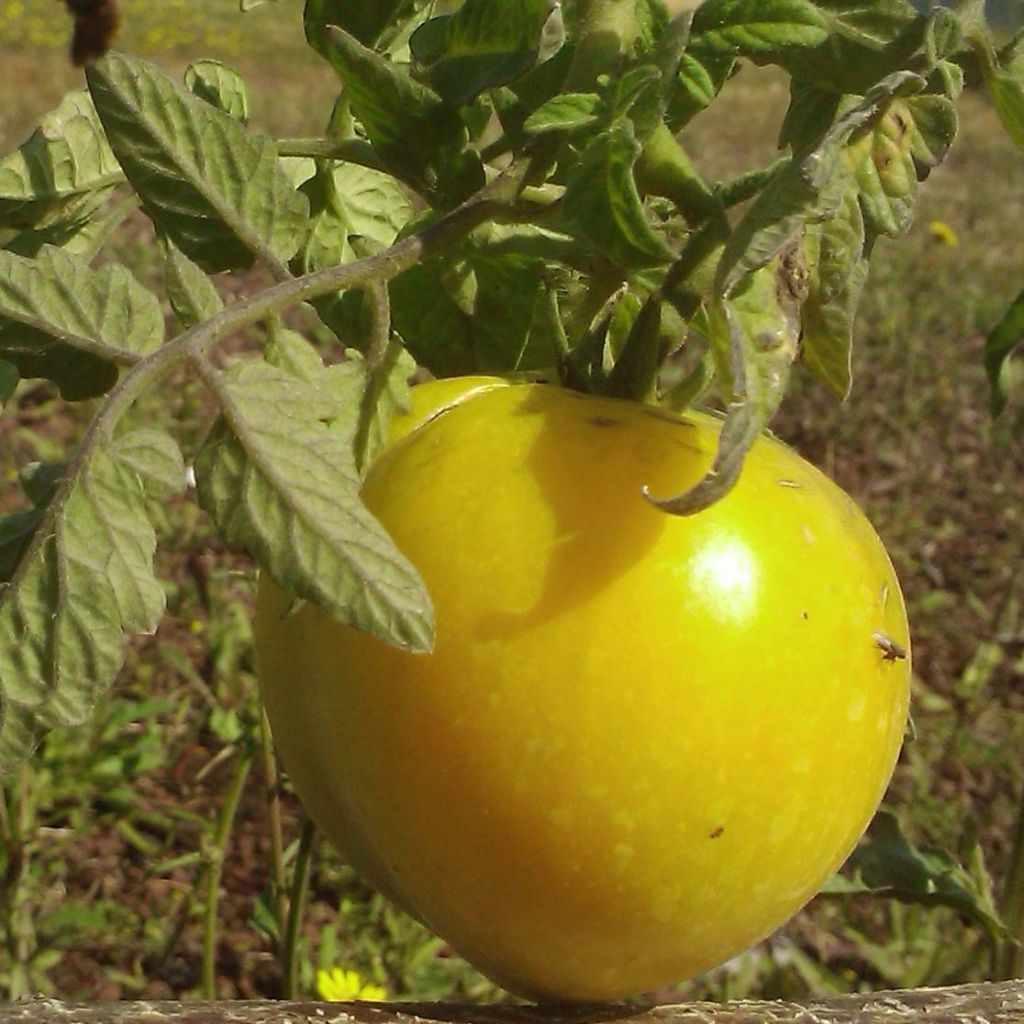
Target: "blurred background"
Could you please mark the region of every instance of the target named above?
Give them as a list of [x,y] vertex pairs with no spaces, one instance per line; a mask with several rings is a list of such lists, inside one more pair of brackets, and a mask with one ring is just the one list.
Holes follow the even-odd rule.
[[[887,543],[907,593],[914,636],[915,734],[906,746],[887,800],[914,841],[960,852],[978,878],[1002,887],[1024,778],[1024,558],[1024,452],[1005,427],[991,423],[982,360],[983,338],[1024,283],[1024,166],[982,95],[970,88],[962,101],[963,133],[949,161],[927,183],[915,226],[900,244],[881,242],[860,318],[853,394],[842,405],[802,373],[773,428],[856,496]],[[271,884],[272,809],[259,758],[241,774],[239,752],[257,747],[260,727],[250,632],[251,572],[247,562],[226,552],[192,503],[181,498],[162,507],[160,570],[170,607],[157,637],[134,641],[115,693],[85,730],[51,735],[32,766],[4,783],[0,831],[0,997],[42,992],[77,999],[276,996],[282,993],[281,934]],[[804,996],[981,979],[991,971],[984,928],[958,911],[852,896],[821,897],[771,939],[709,975],[660,994],[667,997]],[[216,57],[241,71],[250,87],[252,125],[275,136],[317,135],[336,92],[333,74],[304,46],[298,0],[268,2],[243,15],[231,0],[121,0],[124,24],[118,48],[148,56],[177,75],[193,58]],[[298,936],[298,992],[328,997],[502,998],[502,994],[437,940],[362,885],[325,845],[313,849],[307,912]],[[11,151],[82,77],[65,57],[70,26],[58,0],[0,0],[0,147]],[[688,149],[708,176],[721,177],[770,162],[787,96],[786,83],[771,73],[746,67],[727,87],[724,99],[687,131]],[[8,485],[27,461],[61,459],[91,410],[58,403],[50,387],[32,383],[0,412],[0,473]],[[152,233],[141,215],[133,220],[112,254],[146,282],[160,279]],[[188,452],[205,430],[202,397],[184,388],[175,427]],[[286,786],[279,802],[288,878],[299,851],[300,810]],[[1022,0],[990,0],[991,17],[1007,31],[1024,21]],[[0,492],[0,510],[10,506],[12,486]]]

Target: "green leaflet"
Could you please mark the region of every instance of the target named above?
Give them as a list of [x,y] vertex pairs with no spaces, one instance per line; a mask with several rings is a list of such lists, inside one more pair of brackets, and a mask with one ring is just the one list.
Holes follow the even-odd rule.
[[336,419],[329,421],[330,428],[344,438],[350,446],[355,464],[363,475],[386,440],[388,426],[393,416],[409,409],[409,380],[416,368],[415,360],[397,342],[390,344],[379,366],[371,366],[359,353],[349,350],[346,361],[325,368],[319,353],[301,334],[274,324],[264,350],[265,359],[270,364],[305,382],[325,388],[341,412]]
[[1005,935],[1006,927],[993,903],[988,880],[978,858],[976,840],[967,860],[976,870],[970,871],[961,866],[951,854],[938,850],[919,850],[912,845],[904,834],[897,818],[891,812],[883,810],[878,812],[870,827],[867,838],[853,853],[845,867],[853,876],[835,875],[822,891],[823,895],[849,895],[864,894],[885,895],[902,902],[933,906],[946,906],[982,925],[991,936]]
[[17,151],[0,161],[0,227],[43,229],[74,214],[73,207],[93,203],[92,209],[99,205],[94,196],[107,197],[112,189],[124,180],[124,175],[107,142],[90,96],[82,89],[66,95],[57,109],[45,117],[38,128]]
[[951,100],[937,96],[915,96],[893,101],[870,129],[851,142],[844,154],[844,159],[859,191],[869,235],[880,234],[895,238],[905,233],[911,224],[918,194],[918,181],[923,179],[945,158],[957,131],[957,117]]
[[985,347],[985,365],[990,385],[990,403],[993,416],[1000,415],[1008,402],[1009,396],[1008,363],[1013,353],[1024,341],[1024,291],[1022,291],[998,323],[988,335]]
[[1024,62],[1019,57],[1014,65],[1008,68],[1000,65],[989,36],[982,36],[975,40],[975,47],[980,59],[986,87],[1006,132],[1019,148],[1024,149],[1024,66]]
[[86,260],[46,247],[34,261],[9,252],[0,252],[0,357],[17,366],[23,377],[44,377],[57,383],[64,397],[71,400],[94,397],[107,391],[117,379],[119,365],[129,365],[162,343],[164,326],[159,302],[123,268],[110,263],[94,271]]
[[464,198],[482,186],[484,178],[479,156],[466,149],[467,132],[456,111],[442,102],[436,93],[417,82],[393,63],[364,46],[339,28],[329,28],[326,33],[325,54],[347,89],[352,110],[382,160],[395,175],[426,196],[450,202]]
[[304,199],[293,188],[278,159],[273,141],[249,130],[228,114],[179,89],[154,64],[112,53],[85,68],[90,91],[112,147],[150,218],[188,257],[209,273],[244,268],[258,259],[285,275],[284,265],[301,243],[308,209]]
[[596,122],[600,117],[603,107],[602,99],[596,93],[566,93],[554,97],[543,104],[524,121],[523,128],[528,134],[541,134],[554,131],[572,131]]
[[331,425],[331,429],[341,434],[350,444],[361,476],[365,476],[375,457],[385,446],[389,424],[395,415],[408,411],[410,398],[409,380],[416,368],[416,362],[399,342],[391,340],[378,366],[372,365],[356,353],[352,353],[348,362],[332,366],[327,372],[328,386],[343,410],[358,408],[358,416],[343,415]]
[[852,384],[851,363],[854,324],[857,307],[868,275],[868,264],[864,218],[856,192],[852,188],[846,194],[836,215],[821,223],[809,225],[804,238],[805,261],[809,269],[808,294],[801,311],[802,347],[801,362],[841,399],[847,398]]
[[455,262],[432,260],[421,263],[393,279],[390,288],[394,328],[418,363],[431,367],[438,375],[536,370],[552,366],[555,357],[545,331],[534,331],[535,315],[543,284],[539,263],[521,255],[487,256],[471,250],[464,259]]
[[841,200],[846,180],[844,150],[854,133],[871,125],[895,96],[918,89],[924,84],[918,75],[902,71],[884,80],[837,120],[814,150],[795,154],[790,162],[781,168],[753,203],[727,242],[717,273],[716,291],[725,295],[751,271],[763,265],[795,238],[805,224],[832,215]]
[[736,55],[755,57],[774,54],[789,47],[811,47],[825,42],[829,35],[828,24],[810,0],[705,0],[695,11],[690,34],[690,48],[695,54]]
[[195,326],[220,312],[223,307],[223,303],[215,286],[209,277],[176,247],[172,241],[164,237],[162,244],[164,259],[164,278],[167,297],[182,330]]
[[385,29],[413,8],[413,0],[375,0],[371,3],[361,0],[306,0],[304,15],[305,30],[308,41],[323,57],[327,55],[326,33],[329,27],[334,26],[342,29],[366,46],[373,46]]
[[930,18],[917,12],[904,0],[816,0],[815,6],[828,28],[828,36],[816,46],[788,48],[766,57],[784,68],[797,79],[805,80],[840,94],[864,94],[883,78],[908,67],[913,57],[927,47],[932,30]]
[[212,382],[222,410],[195,461],[199,502],[211,515],[228,543],[248,550],[274,579],[297,596],[322,606],[334,617],[390,643],[413,650],[428,650],[434,629],[429,598],[418,575],[359,499],[359,483],[349,438],[326,424],[341,414],[358,415],[358,410],[342,410],[327,388],[301,380],[264,362],[242,361]]
[[725,495],[738,480],[744,458],[778,408],[784,396],[799,339],[799,308],[805,296],[802,265],[794,249],[782,259],[777,258],[745,279],[728,297],[713,302],[710,309],[711,340],[719,382],[731,392],[728,415],[720,433],[718,450],[712,466],[703,479],[683,494],[669,498],[647,497],[659,507],[675,515],[689,515],[703,510]]
[[566,180],[566,191],[562,201],[562,214],[575,233],[595,246],[604,256],[625,268],[651,267],[670,262],[672,253],[648,221],[632,172],[642,149],[627,118],[621,118],[592,139]]
[[311,207],[312,230],[295,260],[298,269],[304,272],[351,261],[359,256],[352,242],[357,243],[362,251],[383,249],[392,244],[411,218],[413,210],[407,194],[390,175],[354,164],[338,164],[322,168],[301,187]]
[[485,90],[514,81],[528,72],[533,66],[556,53],[565,40],[560,6],[547,0],[467,0],[455,13],[428,20],[411,36],[410,45],[414,58],[425,70],[430,85],[447,102],[456,106],[464,105]]
[[216,60],[206,59],[191,63],[185,71],[184,80],[187,89],[193,94],[218,109],[244,123],[248,122],[249,112],[248,90],[240,73]]
[[682,55],[678,74],[668,98],[667,121],[671,129],[676,132],[683,128],[696,114],[708,107],[728,80],[736,65],[736,59],[733,53],[718,54],[714,53],[692,53],[688,51]]
[[156,537],[145,510],[145,496],[164,497],[184,486],[184,467],[174,442],[163,431],[145,430],[123,434],[104,451],[93,454],[74,480],[68,481],[52,500],[29,539],[24,537],[16,568],[0,591],[0,702],[5,710],[0,723],[0,772],[27,758],[43,733],[54,726],[80,723],[89,715],[97,695],[111,684],[122,661],[122,631],[153,632],[164,608],[164,592],[151,571]]

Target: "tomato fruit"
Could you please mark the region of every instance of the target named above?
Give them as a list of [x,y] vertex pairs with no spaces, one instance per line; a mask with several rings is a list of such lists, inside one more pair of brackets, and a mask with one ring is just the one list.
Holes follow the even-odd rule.
[[734,491],[709,509],[689,518],[669,517],[641,496],[674,494],[699,480],[714,456],[720,421],[699,413],[677,418],[633,403],[576,394],[560,388],[474,379],[423,385],[366,479],[363,498],[421,572],[436,605],[436,646],[430,655],[410,655],[342,625],[311,605],[289,615],[290,600],[266,579],[260,585],[256,627],[261,688],[283,762],[314,820],[361,871],[506,988],[536,998],[605,999],[641,992],[694,975],[741,952],[793,914],[848,855],[881,800],[900,748],[909,700],[909,662],[884,641],[909,646],[901,591],[881,541],[851,499],[791,449],[767,437],[756,442]]

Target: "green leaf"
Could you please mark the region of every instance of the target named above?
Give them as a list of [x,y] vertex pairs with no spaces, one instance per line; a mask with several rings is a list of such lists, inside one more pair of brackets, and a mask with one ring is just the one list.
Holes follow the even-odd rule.
[[0,359],[0,410],[14,394],[21,377],[16,366],[9,362]]
[[894,100],[868,130],[852,141],[843,156],[858,187],[869,235],[880,234],[895,238],[905,233],[911,224],[918,194],[918,181],[926,178],[932,169],[944,159],[953,141],[958,127],[955,109],[947,98],[935,96],[921,96]]
[[464,105],[485,90],[514,81],[524,75],[543,58],[553,56],[564,40],[560,6],[547,0],[466,0],[455,13],[426,21],[410,38],[410,47],[416,62],[425,68],[429,83],[445,101],[456,106]]
[[728,81],[736,65],[736,59],[733,53],[719,54],[708,53],[696,54],[687,51],[682,56],[677,77],[669,94],[667,113],[667,121],[673,132],[678,132],[698,113],[708,107]]
[[931,19],[918,13],[904,0],[815,0],[815,6],[828,27],[829,35],[817,46],[787,48],[766,56],[799,79],[840,94],[864,94],[883,78],[907,68],[914,56],[926,49]]
[[72,401],[105,394],[117,379],[119,366],[130,365],[162,343],[164,326],[159,302],[123,268],[110,263],[94,271],[87,261],[46,247],[34,261],[9,252],[0,252],[0,357],[17,366],[23,377],[44,377],[57,383],[64,397]]
[[8,582],[16,569],[42,518],[44,509],[35,508],[0,516],[0,594],[3,594],[3,585]]
[[273,320],[269,328],[267,342],[264,347],[264,357],[268,364],[284,371],[301,380],[315,384],[322,380],[324,372],[324,363],[317,349],[302,335],[281,325],[279,321]]
[[115,442],[113,450],[120,465],[133,471],[142,483],[146,497],[153,500],[163,500],[180,493],[185,487],[186,473],[180,450],[171,436],[164,431],[152,428],[135,428],[119,436]]
[[460,374],[537,370],[553,366],[555,358],[547,332],[534,329],[535,313],[542,291],[543,279],[539,262],[518,254],[488,255],[471,251],[468,258],[457,262],[430,260],[411,268],[391,281],[393,326],[418,363],[445,377]]
[[1009,376],[1007,372],[1011,355],[1024,341],[1024,290],[1018,296],[999,322],[988,335],[985,346],[985,364],[990,386],[990,403],[993,417],[999,416],[1006,406],[1009,396]]
[[836,119],[843,98],[838,94],[809,83],[794,79],[790,81],[790,101],[779,134],[779,148],[790,147],[795,154],[811,151],[818,146]]
[[352,243],[356,239],[363,249],[381,250],[391,245],[412,217],[413,209],[407,194],[391,176],[368,168],[346,163],[322,168],[303,185],[303,191],[309,201],[312,219],[312,231],[296,259],[297,266],[304,272],[352,261],[359,256]]
[[798,153],[781,169],[753,202],[727,243],[718,268],[716,288],[719,294],[726,294],[751,271],[762,266],[797,236],[805,224],[831,216],[841,202],[847,179],[845,148],[855,132],[869,128],[887,107],[894,96],[919,88],[923,83],[919,76],[904,71],[891,76],[880,83],[833,124],[817,147],[810,152]]
[[[184,470],[172,441],[160,431],[124,434],[103,451],[94,452],[78,474],[60,489],[21,554],[9,582],[0,589],[0,702],[5,710],[0,725],[0,771],[6,771],[29,755],[43,733],[56,725],[78,724],[87,718],[97,697],[113,680],[122,662],[122,630],[153,632],[164,608],[164,591],[151,572],[156,536],[145,512],[145,489],[151,479],[139,473],[139,466],[162,466],[155,477],[165,478],[168,457],[176,464],[178,490],[184,482]],[[154,443],[161,452],[156,457],[142,454]]]
[[218,61],[210,59],[195,61],[187,67],[184,77],[186,88],[194,95],[243,123],[247,123],[249,118],[248,90],[240,73]]
[[730,390],[728,415],[722,428],[713,465],[701,481],[679,496],[661,499],[644,492],[655,505],[675,515],[694,515],[723,497],[737,482],[747,452],[755,442],[782,402],[799,343],[799,306],[803,300],[802,269],[793,251],[748,276],[728,298],[716,300],[711,306],[712,346],[718,368],[718,380]]
[[986,88],[1006,132],[1018,148],[1024,149],[1024,68],[1019,67],[1014,70],[1002,67],[999,63],[990,39],[987,35],[976,41],[976,49],[980,58]]
[[823,43],[829,36],[828,24],[810,0],[707,0],[695,10],[690,37],[690,49],[698,54],[722,54],[752,56],[774,54],[787,47],[809,47]]
[[162,247],[164,254],[164,279],[168,300],[182,329],[188,329],[210,318],[222,310],[223,303],[217,290],[210,278],[178,249],[170,239],[164,238]]
[[299,597],[317,603],[336,618],[388,642],[413,650],[429,650],[433,631],[431,605],[420,577],[359,500],[359,478],[345,433],[329,429],[325,421],[336,419],[341,412],[358,417],[359,409],[339,410],[327,391],[262,362],[243,361],[216,378],[213,386],[223,411],[198,453],[195,464],[199,502],[211,514],[228,543],[248,550],[278,583]]
[[[322,165],[302,187],[311,207],[311,230],[306,242],[291,264],[296,273],[305,273],[351,261],[370,252],[382,250],[392,244],[414,214],[406,191],[389,175],[353,164]],[[312,302],[323,321],[349,346],[363,347],[360,293],[344,293],[319,297]]]
[[867,838],[853,853],[845,867],[852,875],[835,875],[821,892],[826,895],[846,895],[869,894],[930,907],[943,906],[979,923],[994,937],[1006,937],[1007,930],[992,902],[986,881],[962,867],[951,854],[940,850],[919,850],[912,845],[903,832],[898,819],[890,812],[883,810],[878,812],[870,827]]
[[801,362],[842,400],[848,396],[852,384],[851,363],[854,323],[857,308],[868,274],[864,217],[855,190],[847,192],[837,214],[826,221],[808,226],[804,241],[806,263],[808,267],[808,296],[801,310],[802,338]]
[[112,53],[86,67],[86,78],[112,147],[151,219],[187,256],[208,272],[245,268],[258,258],[282,275],[287,273],[282,264],[295,253],[302,239],[307,211],[305,200],[293,188],[279,162],[274,144],[267,138],[250,131],[231,116],[180,90],[153,64]]
[[58,462],[36,462],[28,464],[19,473],[19,481],[26,495],[34,506],[38,507],[47,505],[68,471],[68,463],[64,461]]
[[385,165],[397,176],[424,195],[451,201],[464,198],[482,186],[484,178],[479,156],[466,150],[467,132],[456,110],[444,104],[435,92],[412,79],[392,62],[361,45],[355,38],[336,28],[329,28],[326,36],[327,56],[346,88],[353,112]]
[[[43,228],[65,217],[69,206],[89,199],[95,209],[125,177],[108,143],[89,94],[81,89],[66,95],[57,109],[45,117],[40,126],[17,151],[0,161],[0,225],[19,228]],[[99,201],[93,198],[99,192]]]
[[343,415],[331,425],[331,429],[347,440],[354,452],[361,476],[365,476],[375,457],[385,446],[388,428],[394,415],[408,411],[410,396],[409,380],[416,368],[416,363],[400,343],[392,339],[379,365],[372,366],[357,353],[352,353],[347,362],[331,366],[327,372],[328,387],[342,409],[359,408],[358,416]]
[[306,0],[304,21],[307,38],[311,44],[322,56],[326,56],[326,35],[328,27],[335,26],[344,30],[365,45],[372,46],[384,31],[413,8],[413,0],[374,0],[370,4],[364,0]]
[[[644,303],[632,324],[608,380],[607,394],[646,403],[653,403],[657,396],[657,378],[662,359],[666,355],[664,338],[662,330],[662,302],[651,299]],[[611,328],[615,328],[614,319]]]
[[104,219],[96,214],[108,201],[117,186],[111,186],[70,198],[57,209],[53,209],[38,226],[21,230],[13,229],[4,239],[0,248],[28,257],[35,257],[44,246],[51,245],[72,254],[91,252],[91,239],[101,236],[104,230]]
[[528,117],[524,123],[523,128],[528,134],[539,134],[555,131],[572,131],[598,121],[603,104],[600,97],[593,93],[566,93],[554,97],[543,104]]
[[670,262],[672,253],[648,220],[634,180],[633,169],[641,150],[629,120],[621,119],[591,140],[567,178],[562,205],[563,216],[577,234],[593,244],[604,256],[625,268],[651,267]]

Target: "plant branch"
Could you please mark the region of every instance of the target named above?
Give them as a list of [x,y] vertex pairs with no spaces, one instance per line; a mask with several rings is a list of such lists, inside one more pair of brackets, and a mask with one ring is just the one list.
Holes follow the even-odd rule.
[[361,139],[305,138],[287,138],[277,141],[278,154],[283,157],[307,157],[315,159],[330,159],[355,164],[377,170],[383,170],[383,166],[373,146]]
[[[529,170],[529,160],[514,161],[505,172],[453,211],[377,254],[286,280],[258,294],[240,300],[209,319],[180,334],[144,358],[129,353],[122,362],[131,365],[88,426],[64,476],[8,584],[0,589],[0,606],[19,585],[40,546],[53,534],[57,519],[89,461],[94,448],[112,439],[118,420],[147,388],[162,379],[167,372],[193,357],[201,357],[221,341],[247,327],[298,304],[329,293],[363,285],[371,281],[386,281],[427,257],[446,251],[483,223],[506,211],[523,187]],[[105,345],[103,357],[112,358]]]
[[366,358],[367,386],[363,394],[358,424],[353,445],[357,469],[362,473],[365,469],[368,453],[369,433],[374,417],[375,410],[382,391],[387,385],[389,354],[391,347],[391,310],[387,283],[373,280],[364,290],[369,303],[371,318],[370,342]]

